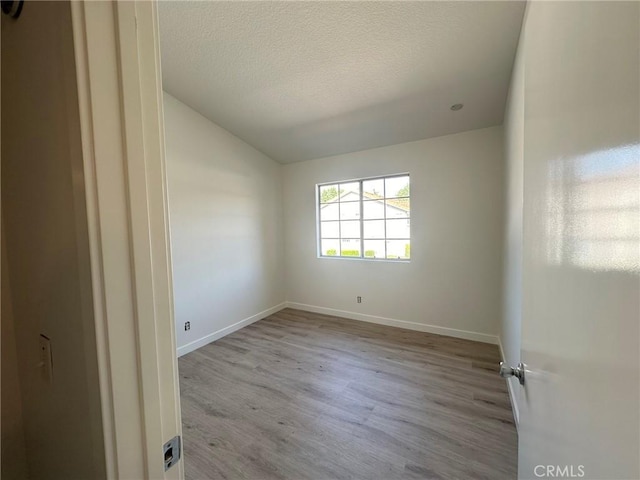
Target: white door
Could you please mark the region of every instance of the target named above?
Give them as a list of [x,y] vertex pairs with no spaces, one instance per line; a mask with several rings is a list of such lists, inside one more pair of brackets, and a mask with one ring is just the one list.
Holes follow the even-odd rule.
[[529,3],[524,28],[525,99],[522,360],[526,365],[526,385],[521,393],[519,443],[519,478],[539,478],[640,479],[639,318],[640,96],[640,2],[535,2]]

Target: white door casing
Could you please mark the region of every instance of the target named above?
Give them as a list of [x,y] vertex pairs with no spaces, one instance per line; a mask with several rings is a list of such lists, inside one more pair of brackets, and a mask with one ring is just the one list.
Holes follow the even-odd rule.
[[72,2],[72,8],[89,230],[94,306],[97,336],[102,406],[108,478],[133,479],[178,479],[184,477],[182,460],[165,473],[162,448],[164,442],[181,433],[168,226],[159,50],[156,4],[150,1],[130,2]]
[[640,2],[542,2],[534,1],[528,4],[523,33],[524,87],[524,202],[522,360],[526,365],[526,384],[520,396],[519,478],[579,477],[593,479],[640,479],[639,325],[640,183]]

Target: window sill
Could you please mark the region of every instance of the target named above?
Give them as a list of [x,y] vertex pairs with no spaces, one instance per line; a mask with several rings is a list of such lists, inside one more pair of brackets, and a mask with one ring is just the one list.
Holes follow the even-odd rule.
[[411,262],[411,259],[392,259],[376,258],[354,257],[329,256],[318,255],[317,256],[318,259],[336,260],[357,261],[373,262],[392,263],[402,263],[407,264]]

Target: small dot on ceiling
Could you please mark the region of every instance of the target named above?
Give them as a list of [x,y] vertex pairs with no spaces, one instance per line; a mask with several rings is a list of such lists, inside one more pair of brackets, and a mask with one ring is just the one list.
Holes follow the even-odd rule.
[[462,109],[463,108],[463,104],[459,103],[451,106],[450,109],[453,111],[457,111]]

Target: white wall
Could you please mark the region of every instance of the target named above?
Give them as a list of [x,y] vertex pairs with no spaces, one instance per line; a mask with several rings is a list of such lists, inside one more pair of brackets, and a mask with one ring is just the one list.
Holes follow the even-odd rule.
[[[488,341],[496,341],[500,319],[503,212],[503,140],[501,126],[287,165],[283,167],[284,194],[287,300],[297,306],[347,316]],[[315,185],[319,183],[397,173],[411,173],[412,257],[409,263],[317,258]],[[356,296],[362,296],[362,304],[356,303]]]
[[15,330],[9,285],[6,249],[6,242],[3,237],[0,241],[1,247],[1,264],[2,270],[0,283],[1,291],[1,311],[0,352],[1,356],[0,363],[1,370],[0,375],[1,382],[0,389],[0,423],[1,429],[0,448],[0,478],[7,480],[27,478],[27,469],[23,419],[22,414],[22,403],[16,345]]
[[[4,313],[10,313],[13,319],[19,388],[12,399],[15,413],[22,412],[29,479],[100,479],[106,477],[91,282],[79,116],[70,2],[33,2],[25,7],[18,21],[2,16],[2,242],[7,254],[2,266],[3,337],[6,331]],[[50,338],[53,361],[53,380],[43,380],[38,339],[41,333]],[[2,349],[2,395],[5,402],[5,355],[13,353]],[[20,439],[19,424],[16,417],[11,438]],[[7,453],[3,423],[3,454]]]
[[2,237],[1,244],[1,267],[2,271],[1,278],[1,370],[0,374],[1,382],[0,390],[1,396],[1,414],[0,423],[1,427],[0,454],[1,463],[0,470],[0,478],[7,480],[21,480],[28,477],[27,460],[26,453],[21,389],[20,384],[20,372],[18,362],[15,328],[9,283],[7,254],[6,253],[6,241]]
[[[504,122],[505,188],[505,212],[503,274],[503,298],[500,331],[500,339],[505,362],[509,365],[517,365],[520,360],[522,291],[523,203],[524,128],[524,33],[521,35],[513,69]],[[513,377],[508,379],[514,414],[517,423],[519,417],[518,400],[521,390],[517,379]]]
[[[219,127],[165,92],[164,99],[166,150],[173,268],[174,294],[178,352],[184,354],[252,321],[263,317],[281,307],[285,299],[283,257],[283,232],[281,166],[225,130]],[[191,323],[190,331],[183,330],[186,321]]]

